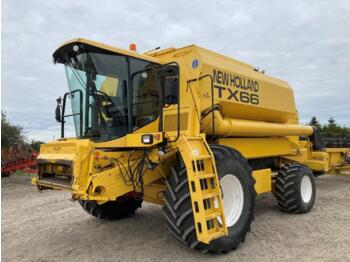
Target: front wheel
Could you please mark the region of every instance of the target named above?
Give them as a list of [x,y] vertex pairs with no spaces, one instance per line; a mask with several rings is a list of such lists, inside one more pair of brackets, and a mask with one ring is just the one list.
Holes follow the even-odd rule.
[[100,219],[104,219],[115,220],[133,216],[135,213],[136,209],[141,207],[142,200],[137,200],[133,198],[126,199],[119,200],[114,201],[110,201],[100,205],[95,201],[82,200],[78,201],[85,211],[91,215]]
[[172,174],[168,177],[167,184],[168,190],[164,193],[165,203],[163,208],[163,212],[167,222],[167,227],[172,236],[184,245],[203,252],[218,253],[224,253],[238,247],[240,243],[245,241],[246,234],[250,231],[250,227],[253,217],[256,193],[254,189],[254,182],[251,169],[247,161],[239,152],[227,147],[212,144],[211,149],[215,157],[216,166],[222,192],[224,212],[228,230],[228,236],[213,240],[208,244],[201,243],[197,239],[188,184],[186,169],[182,161],[179,161],[178,165],[172,168]]

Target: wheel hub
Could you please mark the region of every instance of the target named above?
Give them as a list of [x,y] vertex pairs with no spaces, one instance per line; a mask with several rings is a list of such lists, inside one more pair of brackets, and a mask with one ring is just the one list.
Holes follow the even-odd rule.
[[306,203],[307,203],[311,200],[312,194],[312,185],[311,180],[308,175],[304,175],[301,182],[301,194],[302,200]]
[[240,180],[235,176],[231,174],[228,174],[220,179],[220,183],[222,191],[223,198],[224,214],[225,214],[227,227],[230,227],[236,223],[240,217],[243,209],[244,199],[244,194],[242,186]]

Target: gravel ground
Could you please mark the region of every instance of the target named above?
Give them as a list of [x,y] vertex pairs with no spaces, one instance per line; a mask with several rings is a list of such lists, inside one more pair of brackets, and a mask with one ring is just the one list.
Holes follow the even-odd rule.
[[144,204],[135,217],[118,221],[101,221],[90,216],[82,210],[78,203],[69,201],[69,193],[60,191],[47,191],[40,193],[30,185],[30,178],[24,175],[13,175],[8,178],[2,178],[2,222],[2,261],[142,261],[270,261],[274,260],[299,261],[350,261],[350,177],[330,176],[324,176],[317,179],[317,198],[314,208],[311,213],[300,215],[293,215],[281,213],[276,206],[275,200],[272,195],[262,195],[257,198],[255,217],[252,227],[252,232],[248,234],[246,241],[237,251],[222,255],[201,254],[180,246],[167,232],[161,210],[159,206]]

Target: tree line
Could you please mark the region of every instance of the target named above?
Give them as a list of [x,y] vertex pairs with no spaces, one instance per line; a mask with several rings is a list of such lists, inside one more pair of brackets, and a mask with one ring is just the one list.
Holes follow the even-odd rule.
[[339,125],[333,117],[329,118],[330,119],[326,122],[328,123],[322,124],[320,123],[315,116],[313,116],[308,124],[309,125],[317,127],[322,133],[326,133],[331,134],[338,136],[346,136],[350,135],[350,128],[348,127],[343,126]]
[[31,146],[35,151],[39,151],[40,147],[40,145],[44,142],[33,140],[29,141],[23,132],[23,128],[20,126],[11,124],[8,120],[4,111],[1,111],[1,149],[18,148],[24,146]]

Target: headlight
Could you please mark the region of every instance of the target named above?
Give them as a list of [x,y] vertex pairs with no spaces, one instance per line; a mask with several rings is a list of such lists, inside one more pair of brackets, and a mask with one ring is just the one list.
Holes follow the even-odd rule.
[[143,144],[152,144],[153,142],[153,135],[151,134],[144,134],[143,136],[142,134],[141,141]]

